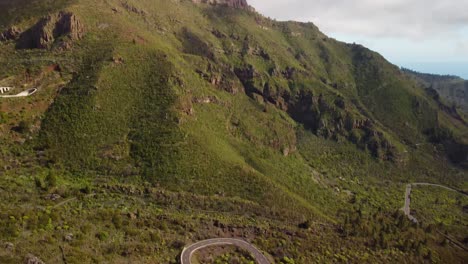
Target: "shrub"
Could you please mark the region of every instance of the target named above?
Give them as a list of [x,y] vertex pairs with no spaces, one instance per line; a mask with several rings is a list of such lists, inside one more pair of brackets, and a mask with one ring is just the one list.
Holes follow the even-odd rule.
[[46,183],[48,188],[50,189],[50,188],[58,186],[57,185],[57,177],[55,173],[51,171],[50,170],[45,179],[45,181]]
[[104,241],[108,239],[109,238],[109,234],[105,231],[99,231],[99,232],[95,234],[97,235],[95,235],[97,239],[101,240],[99,241]]
[[150,234],[149,232],[150,241],[154,243],[157,243],[161,241],[161,238],[159,234],[155,232],[151,232]]
[[3,113],[0,113],[0,124],[3,124],[8,123],[9,120],[8,116],[5,112],[1,112]]
[[299,224],[298,227],[302,229],[309,229],[311,226],[311,224],[309,220],[308,220],[304,222]]
[[80,189],[80,192],[86,194],[90,194],[92,192],[92,188],[90,184],[86,184],[85,186]]
[[295,263],[294,259],[290,258],[286,256],[285,256],[281,261],[282,264],[295,264]]
[[122,227],[122,224],[123,222],[121,214],[117,211],[118,212],[115,212],[112,218],[112,221],[115,227],[116,228],[118,229]]
[[35,186],[40,189],[45,189],[45,184],[42,178],[38,176],[37,176],[34,178]]
[[19,133],[24,134],[30,132],[31,128],[31,124],[29,122],[22,120],[19,124],[14,130],[18,132]]

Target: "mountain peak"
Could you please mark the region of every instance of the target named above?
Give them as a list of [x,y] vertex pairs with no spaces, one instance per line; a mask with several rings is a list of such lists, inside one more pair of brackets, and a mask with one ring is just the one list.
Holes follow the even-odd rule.
[[250,7],[249,6],[246,0],[192,0],[192,2],[197,3],[201,3],[213,5],[222,5],[234,8],[243,9],[247,9]]

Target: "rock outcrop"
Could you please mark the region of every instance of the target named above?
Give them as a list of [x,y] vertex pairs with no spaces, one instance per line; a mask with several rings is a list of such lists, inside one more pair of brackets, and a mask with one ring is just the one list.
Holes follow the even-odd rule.
[[212,64],[209,64],[206,70],[202,70],[198,69],[196,71],[201,77],[214,86],[222,90],[224,90],[232,94],[236,94],[240,92],[244,92],[243,86],[237,78],[230,68],[216,67]]
[[[267,102],[286,112],[295,120],[318,136],[337,141],[349,140],[360,148],[369,151],[373,156],[382,160],[398,160],[398,155],[397,150],[380,130],[374,124],[370,119],[358,116],[349,111],[345,100],[340,97],[332,99],[334,100],[327,99],[321,94],[315,94],[311,91],[302,90],[298,92],[292,92],[269,82],[263,82],[261,73],[255,69],[253,65],[246,65],[245,67],[239,68],[235,68],[234,72],[244,87],[246,94],[259,103]],[[293,80],[295,75],[300,73],[293,67],[286,67],[285,70],[274,69],[278,77],[282,77],[286,80]]]
[[201,3],[213,5],[220,5],[227,6],[232,8],[243,9],[251,9],[246,0],[192,0],[192,2],[197,3]]
[[234,71],[235,74],[245,88],[245,92],[250,96],[253,97],[253,94],[256,94],[263,95],[263,87],[261,83],[261,80],[260,75],[255,69],[252,65],[247,65],[246,67],[240,68],[235,68]]
[[21,30],[18,28],[13,26],[2,33],[0,35],[0,41],[18,40],[16,39],[18,39],[21,33]]
[[84,27],[80,20],[72,13],[64,12],[57,13],[59,14],[50,15],[42,19],[30,29],[21,34],[17,47],[21,49],[48,49],[59,40],[61,41],[60,46],[65,48],[70,46],[69,42],[81,39],[84,35]]
[[31,254],[28,254],[25,259],[24,262],[26,264],[44,264],[44,262],[40,259],[37,257]]
[[131,12],[144,17],[145,16],[147,16],[147,12],[132,5],[127,2],[123,2],[122,5],[127,11]]

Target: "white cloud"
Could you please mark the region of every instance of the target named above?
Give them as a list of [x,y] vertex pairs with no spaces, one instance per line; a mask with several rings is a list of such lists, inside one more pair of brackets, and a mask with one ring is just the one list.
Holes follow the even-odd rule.
[[315,22],[325,33],[336,33],[357,34],[375,37],[404,37],[416,39],[445,36],[457,33],[459,29],[468,26],[468,0],[272,0],[268,1],[262,0],[249,0],[250,4],[265,14],[281,20],[298,20]]
[[384,56],[391,57],[392,61],[396,63],[403,61],[463,61],[468,63],[468,0],[247,0],[250,4],[263,14],[279,20],[292,20],[315,23],[325,34],[338,37],[345,36],[345,41],[368,44],[371,48],[381,51]]
[[466,56],[468,59],[468,40],[462,40],[464,41],[459,41],[457,44],[456,53],[458,54],[462,54]]

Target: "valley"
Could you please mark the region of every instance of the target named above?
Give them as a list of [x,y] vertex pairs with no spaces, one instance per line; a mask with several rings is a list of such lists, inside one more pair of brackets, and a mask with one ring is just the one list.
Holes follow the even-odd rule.
[[468,131],[466,115],[380,55],[359,44],[344,43],[327,36],[312,23],[280,22],[258,13],[243,0],[209,1],[173,0],[24,0],[0,1],[0,85],[7,87],[35,87],[34,95],[18,98],[0,98],[0,263],[18,263],[38,259],[47,263],[189,263],[191,259],[205,263],[251,263],[255,258],[261,263],[464,263],[467,258],[467,200],[465,195],[434,186],[411,187],[418,182],[450,187],[467,193]]

